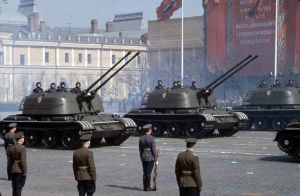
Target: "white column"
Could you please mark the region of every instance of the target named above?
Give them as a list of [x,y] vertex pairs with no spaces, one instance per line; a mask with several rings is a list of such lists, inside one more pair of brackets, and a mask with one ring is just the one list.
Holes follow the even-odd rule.
[[100,67],[100,50],[98,48],[97,53],[97,58],[98,62],[97,60],[97,66]]
[[72,66],[75,66],[75,53],[73,48],[71,51],[72,55],[71,53],[72,57],[71,56],[72,60],[71,63],[72,61]]
[[30,52],[31,50],[29,46],[27,49],[27,65],[31,65],[31,59]]
[[42,65],[43,65],[47,64],[45,62],[45,48],[43,46],[42,51]]
[[9,64],[12,65],[13,65],[13,47],[11,46],[9,47],[10,53],[10,59]]
[[59,48],[57,48],[56,51],[56,66],[59,66],[60,62],[59,61]]
[[85,49],[84,54],[84,61],[86,68],[87,66],[87,49]]
[[5,46],[3,46],[3,62],[5,66],[7,64],[6,59],[7,61],[7,57],[5,56],[7,56],[7,52],[6,51],[7,47]]

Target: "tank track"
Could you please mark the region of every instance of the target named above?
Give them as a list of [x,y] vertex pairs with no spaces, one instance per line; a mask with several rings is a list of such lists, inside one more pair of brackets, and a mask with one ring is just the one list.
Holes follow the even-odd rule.
[[[25,134],[25,145],[30,148],[47,149],[65,150],[66,149],[71,150],[80,147],[80,141],[78,131],[82,131],[78,125],[77,127],[75,123],[73,127],[65,127],[45,128],[22,127],[18,127],[18,131],[23,131]],[[92,138],[91,147],[116,146],[121,144],[131,136],[134,131],[134,128],[127,128],[122,134],[116,137],[112,138],[98,138]],[[45,139],[51,136],[46,137],[46,133],[53,133],[57,137],[53,143],[45,141]],[[62,140],[63,135],[68,133],[76,134],[74,138],[71,135],[69,139],[65,140],[67,143],[64,144]],[[1,137],[4,138],[4,133],[2,133]],[[34,134],[38,132],[38,135]]]
[[277,136],[276,136],[275,140],[277,141],[278,148],[282,151],[286,153],[290,156],[291,156],[297,160],[300,161],[300,138],[294,137],[288,134],[281,134]]

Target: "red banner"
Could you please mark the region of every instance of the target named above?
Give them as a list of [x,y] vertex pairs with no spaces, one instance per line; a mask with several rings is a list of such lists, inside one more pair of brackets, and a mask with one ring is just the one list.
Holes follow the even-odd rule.
[[181,8],[182,4],[182,0],[163,0],[159,7],[156,8],[157,18],[157,20],[165,20],[170,19],[174,12],[180,8]]

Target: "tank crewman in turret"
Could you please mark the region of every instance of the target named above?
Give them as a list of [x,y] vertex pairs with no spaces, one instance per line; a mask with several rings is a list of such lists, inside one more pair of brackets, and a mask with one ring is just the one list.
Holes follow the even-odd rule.
[[174,89],[179,88],[178,83],[178,81],[174,81],[173,84],[172,89]]
[[57,92],[67,92],[67,89],[65,87],[65,82],[61,82],[57,89]]
[[41,87],[41,83],[40,82],[36,82],[36,88],[33,89],[33,93],[36,93],[43,92],[43,89]]
[[200,196],[200,193],[202,188],[202,184],[199,159],[193,152],[194,147],[198,139],[194,138],[188,138],[184,141],[186,141],[186,147],[187,147],[186,151],[182,152],[178,154],[175,166],[175,172],[180,194],[180,196]]
[[15,133],[17,129],[17,124],[15,123],[11,123],[7,126],[9,126],[10,130],[9,132],[5,134],[4,141],[5,142],[4,145],[6,151],[7,159],[7,172],[8,180],[11,180],[12,178],[11,169],[10,171],[11,160],[9,158],[8,153],[12,146],[17,143],[15,137]]
[[51,82],[50,87],[47,91],[48,93],[52,93],[56,92],[56,84],[55,83],[52,83]]
[[192,81],[192,83],[190,87],[191,89],[196,90],[197,90],[196,83],[196,81]]
[[279,79],[276,79],[275,82],[276,83],[272,86],[276,88],[281,87],[281,83]]
[[294,87],[294,85],[293,80],[289,80],[287,84],[284,86],[289,87]]
[[267,88],[268,86],[265,80],[262,80],[260,84],[259,83],[259,88]]
[[96,170],[93,153],[90,149],[89,151],[91,136],[86,134],[81,136],[80,139],[82,143],[82,147],[74,151],[73,156],[73,170],[75,179],[78,183],[77,187],[79,194],[79,196],[83,196],[87,193],[87,196],[92,196],[94,193],[96,189],[96,183],[95,185],[96,177]]
[[145,130],[145,135],[141,136],[139,140],[139,146],[140,158],[142,162],[143,172],[143,185],[144,191],[152,191],[151,186],[150,188],[151,178],[151,174],[155,163],[157,166],[157,148],[155,138],[151,135],[152,133],[152,125],[150,124],[146,124],[143,128],[144,132]]
[[74,93],[78,94],[81,93],[81,83],[80,82],[76,82],[75,87],[71,89],[71,92]]
[[163,80],[158,80],[157,82],[157,86],[154,88],[158,90],[160,89],[164,89],[164,87],[162,81]]
[[15,196],[21,196],[22,188],[24,187],[26,179],[27,171],[27,166],[26,149],[24,145],[23,147],[24,139],[24,134],[23,132],[19,132],[15,134],[15,138],[17,142],[17,143],[13,145],[11,149],[8,151],[8,155],[11,161],[10,169],[12,174],[12,189],[13,187],[12,195]]

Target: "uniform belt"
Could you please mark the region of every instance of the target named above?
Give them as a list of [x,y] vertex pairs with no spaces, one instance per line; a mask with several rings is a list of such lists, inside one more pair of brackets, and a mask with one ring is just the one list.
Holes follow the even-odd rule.
[[81,170],[85,170],[88,169],[88,166],[79,166],[78,168]]
[[20,163],[22,161],[20,160],[14,160],[14,163]]
[[180,172],[184,175],[192,175],[193,172],[188,170],[183,170]]
[[144,148],[146,149],[144,150],[151,151],[151,148]]

